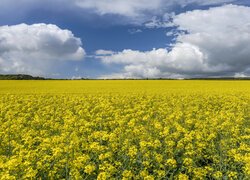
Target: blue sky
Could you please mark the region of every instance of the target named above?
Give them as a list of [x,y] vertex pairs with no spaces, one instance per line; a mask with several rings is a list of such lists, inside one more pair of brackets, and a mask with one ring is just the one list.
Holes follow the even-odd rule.
[[[4,74],[13,73],[21,73],[58,78],[76,78],[80,77],[95,78],[175,78],[191,77],[249,76],[250,72],[250,27],[250,2],[246,0],[214,0],[210,1],[192,0],[158,0],[154,1],[144,0],[129,0],[121,3],[116,0],[74,0],[70,1],[62,0],[56,0],[51,3],[49,0],[22,0],[18,2],[11,0],[1,0],[0,5],[0,73]],[[104,50],[101,54],[95,52],[99,50]],[[225,44],[219,44],[223,40]]]

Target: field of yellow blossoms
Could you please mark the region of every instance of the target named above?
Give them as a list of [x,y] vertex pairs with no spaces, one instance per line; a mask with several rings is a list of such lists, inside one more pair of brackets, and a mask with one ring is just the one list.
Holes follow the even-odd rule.
[[190,81],[175,80],[170,81],[158,80],[132,81],[128,80],[120,81],[102,80],[90,81],[55,81],[0,81],[0,179],[4,180],[13,179],[111,179],[203,179],[250,179],[250,81]]

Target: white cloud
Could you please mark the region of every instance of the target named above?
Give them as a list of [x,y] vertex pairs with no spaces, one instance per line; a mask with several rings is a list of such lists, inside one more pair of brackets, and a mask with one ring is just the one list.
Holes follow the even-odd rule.
[[119,74],[114,74],[115,76],[130,77],[132,78],[137,77],[147,78],[162,77],[176,77],[227,76],[231,76],[249,73],[250,65],[250,7],[239,6],[235,5],[224,5],[224,6],[212,8],[208,10],[196,10],[184,13],[173,17],[173,22],[177,27],[179,31],[183,31],[186,33],[180,33],[177,35],[176,42],[170,51],[166,49],[154,49],[151,51],[144,52],[131,50],[126,50],[104,57],[100,57],[103,63],[108,64],[118,64],[123,66],[123,71]]
[[155,1],[149,0],[128,0],[124,1],[120,0],[75,0],[75,1],[78,6],[82,8],[86,8],[94,10],[97,13],[101,15],[108,14],[114,14],[131,17],[140,16],[143,11],[153,11],[160,8],[163,2],[163,0],[153,0]]
[[35,24],[31,25],[23,24],[18,25],[8,26],[0,26],[0,73],[27,73],[35,75],[41,75],[47,73],[48,69],[55,65],[59,62],[75,60],[82,60],[85,54],[84,50],[81,46],[82,44],[80,39],[75,37],[70,30],[63,30],[55,25],[49,24]]
[[127,23],[129,22],[132,23],[142,24],[149,21],[153,16],[163,16],[166,12],[168,13],[172,11],[176,6],[183,7],[193,4],[196,4],[201,6],[210,5],[220,5],[224,3],[237,2],[237,0],[173,0],[52,0],[54,1],[48,0],[17,0],[0,0],[0,16],[3,14],[8,17],[12,16],[11,12],[15,11],[18,16],[13,16],[15,18],[27,15],[37,9],[41,7],[46,10],[57,12],[68,10],[72,13],[81,14],[85,15],[85,13],[78,13],[79,11],[86,12],[86,11],[94,13],[100,15],[100,16],[110,14],[115,15],[119,15],[115,17],[122,20],[121,16],[128,19],[123,21]]
[[128,32],[133,35],[134,34],[140,33],[143,32],[141,29],[129,29]]
[[113,14],[122,16],[127,17],[133,22],[142,23],[146,22],[147,27],[153,28],[151,26],[157,27],[161,26],[165,27],[167,24],[156,19],[150,22],[147,22],[153,16],[164,16],[165,13],[170,11],[177,6],[184,7],[188,5],[195,4],[202,6],[209,5],[217,5],[225,3],[235,2],[237,0],[211,0],[207,1],[201,0],[74,0],[75,4],[80,7],[84,9],[89,9],[100,15]]
[[95,55],[99,56],[104,55],[111,55],[115,53],[115,52],[110,50],[106,50],[100,49],[101,50],[97,50],[95,53]]
[[82,8],[92,9],[93,10],[97,13],[102,15],[105,14],[116,14],[126,16],[140,16],[142,12],[149,11],[157,11],[161,10],[165,8],[170,8],[175,5],[179,5],[183,7],[189,5],[189,4],[208,5],[214,5],[218,4],[232,2],[236,0],[212,0],[208,1],[200,0],[153,0],[155,1],[149,0],[128,0],[124,1],[112,0],[74,0],[76,4],[77,5]]
[[[171,16],[174,16],[174,14],[170,14],[166,13],[163,17],[162,19],[160,19],[156,16],[152,17],[150,21],[144,23],[144,25],[145,27],[150,29],[155,28],[164,28],[171,27],[174,25],[172,24],[174,23],[170,22],[171,18]],[[164,18],[167,14],[168,19],[166,19]]]
[[201,6],[210,5],[217,5],[221,4],[226,3],[236,2],[238,0],[168,0],[169,3],[176,4],[181,6],[184,7],[191,4],[196,4]]
[[83,78],[80,76],[73,76],[69,79],[74,80],[79,80]]

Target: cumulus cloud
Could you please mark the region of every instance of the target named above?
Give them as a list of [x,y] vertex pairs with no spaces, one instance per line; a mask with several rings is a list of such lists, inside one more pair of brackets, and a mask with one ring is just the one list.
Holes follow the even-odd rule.
[[209,5],[218,5],[223,3],[238,2],[235,0],[211,0],[207,1],[201,0],[69,0],[42,0],[18,0],[20,1],[12,0],[0,0],[0,16],[4,14],[10,17],[11,15],[10,13],[14,11],[18,13],[18,17],[26,15],[32,12],[38,8],[43,7],[43,9],[52,11],[57,12],[61,10],[69,10],[69,12],[78,14],[84,14],[78,12],[85,11],[91,12],[101,16],[109,14],[118,15],[118,18],[123,17],[127,18],[127,22],[142,24],[150,20],[154,16],[161,16],[170,11],[175,7],[184,7],[189,5],[194,4],[202,6]]
[[183,7],[189,5],[189,4],[208,5],[214,5],[218,4],[232,2],[236,0],[212,0],[208,1],[200,0],[153,0],[155,1],[149,0],[128,0],[124,1],[110,0],[75,0],[76,4],[81,7],[83,8],[87,8],[92,9],[97,13],[102,14],[100,15],[107,14],[117,14],[127,16],[137,16],[141,13],[145,11],[152,11],[159,10],[163,8],[170,8],[175,5],[178,5]]
[[75,60],[75,61],[82,60],[85,54],[84,49],[80,46],[82,45],[81,40],[73,35],[71,31],[67,30],[63,30],[55,25],[49,24],[35,24],[31,25],[23,24],[8,26],[0,26],[0,73],[27,73],[35,75],[41,75],[47,72],[49,68],[53,68],[51,66],[55,65],[59,62]]
[[[113,14],[126,17],[130,19],[130,22],[140,24],[144,24],[145,22],[145,27],[151,28],[168,27],[169,25],[164,19],[164,15],[167,15],[174,7],[178,6],[182,8],[192,4],[203,6],[208,5],[217,5],[225,3],[235,2],[237,0],[212,0],[208,1],[200,0],[146,0],[128,0],[124,1],[112,0],[74,0],[75,5],[83,9],[88,9],[100,15]],[[163,16],[163,21],[162,21],[156,17]]]
[[179,33],[176,38],[176,42],[169,51],[163,48],[144,52],[131,50],[130,49],[107,56],[100,57],[103,63],[108,64],[118,64],[123,66],[123,71],[119,74],[114,74],[114,77],[140,78],[177,77],[196,77],[219,76],[239,76],[249,75],[250,63],[250,7],[231,5],[223,5],[225,6],[211,8],[208,10],[196,10],[180,14],[173,17],[172,23],[176,26]]

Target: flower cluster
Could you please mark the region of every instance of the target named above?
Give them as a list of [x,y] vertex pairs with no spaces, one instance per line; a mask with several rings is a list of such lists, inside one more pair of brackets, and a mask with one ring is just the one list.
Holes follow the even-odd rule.
[[[136,179],[250,179],[250,87],[248,82],[240,82],[239,86],[227,81],[226,86],[221,86],[220,82],[206,81],[199,82],[195,81],[137,81],[107,81],[107,87],[100,91],[100,87],[106,87],[102,81],[99,88],[98,81],[50,82],[48,87],[54,87],[46,92],[44,83],[31,84],[25,82],[18,82],[21,93],[8,86],[9,91],[0,87],[0,146],[0,179]],[[71,87],[86,88],[81,92],[78,88],[75,92]],[[25,85],[32,88],[25,94]],[[53,92],[53,89],[58,89],[58,93]],[[62,83],[59,87],[55,86]]]

